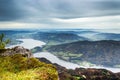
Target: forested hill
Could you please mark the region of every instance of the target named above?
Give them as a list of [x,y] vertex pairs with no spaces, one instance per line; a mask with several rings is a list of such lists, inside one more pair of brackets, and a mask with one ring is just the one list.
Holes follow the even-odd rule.
[[[118,68],[120,64],[120,41],[104,40],[102,41],[81,41],[70,43],[58,45],[50,46],[45,49],[48,50],[48,51],[53,53],[59,57],[65,59],[63,58],[67,56],[63,56],[66,54],[70,54],[66,57],[71,57],[70,60],[70,61],[75,62],[73,61],[78,60],[77,64],[80,61],[87,61],[92,63],[106,66],[115,67],[117,66]],[[79,55],[77,54],[82,54],[82,56],[75,56],[76,54]],[[62,56],[58,54],[60,53],[64,54]]]

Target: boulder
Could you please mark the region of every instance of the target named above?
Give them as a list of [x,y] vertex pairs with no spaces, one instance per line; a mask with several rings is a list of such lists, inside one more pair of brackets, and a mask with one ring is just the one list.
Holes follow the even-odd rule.
[[29,57],[27,58],[33,57],[33,56],[30,50],[25,48],[21,46],[17,46],[11,49],[4,49],[0,50],[0,55],[3,56],[8,56],[16,54],[21,54],[25,57]]

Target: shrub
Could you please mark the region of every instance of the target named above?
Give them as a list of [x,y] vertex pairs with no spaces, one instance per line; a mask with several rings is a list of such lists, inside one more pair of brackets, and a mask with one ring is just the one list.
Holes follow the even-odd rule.
[[8,39],[5,40],[4,37],[6,36],[2,33],[1,35],[0,33],[0,49],[5,49],[6,45],[10,43],[10,40]]

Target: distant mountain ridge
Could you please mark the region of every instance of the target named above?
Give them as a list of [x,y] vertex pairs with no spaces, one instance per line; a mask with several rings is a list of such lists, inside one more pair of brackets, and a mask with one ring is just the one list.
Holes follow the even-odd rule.
[[33,34],[33,38],[39,40],[45,41],[47,43],[58,43],[56,44],[67,43],[77,41],[81,40],[80,41],[86,40],[88,39],[81,36],[79,36],[73,33],[69,32],[38,32],[35,34]]

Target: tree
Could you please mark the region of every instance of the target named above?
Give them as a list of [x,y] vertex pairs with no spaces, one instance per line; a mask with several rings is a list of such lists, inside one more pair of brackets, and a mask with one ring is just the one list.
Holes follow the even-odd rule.
[[4,37],[6,36],[2,33],[1,35],[0,33],[0,49],[5,49],[6,45],[10,43],[10,40],[8,39],[5,40]]

